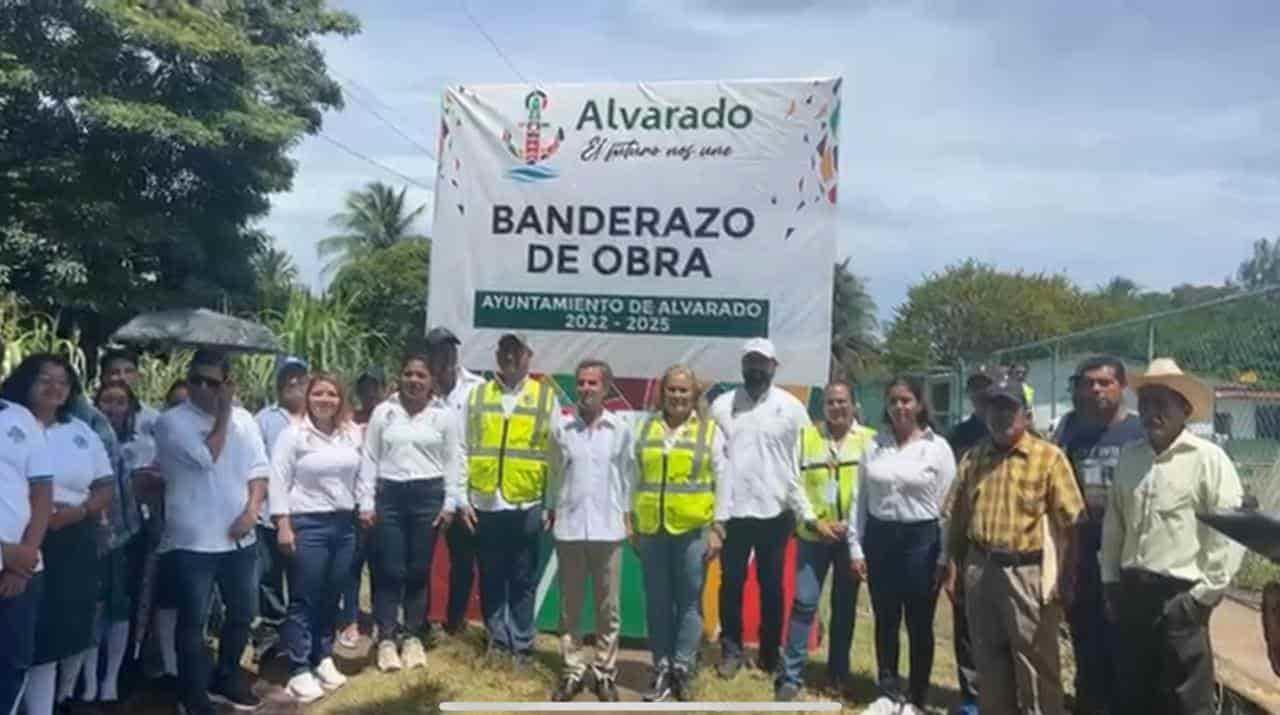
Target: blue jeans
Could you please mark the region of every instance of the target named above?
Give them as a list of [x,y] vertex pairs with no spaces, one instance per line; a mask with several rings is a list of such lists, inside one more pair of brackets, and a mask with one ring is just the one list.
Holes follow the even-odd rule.
[[[377,487],[375,537],[377,542],[374,558],[376,576],[374,580],[373,607],[380,641],[395,640],[407,636],[424,638],[428,635],[427,614],[430,603],[430,573],[437,532],[433,524],[442,510],[445,496],[443,479],[400,481],[379,480]],[[403,625],[399,613],[403,607]]]
[[208,617],[213,588],[216,583],[225,606],[225,617],[220,636],[217,666],[213,676],[219,683],[239,676],[239,660],[249,640],[251,624],[256,615],[258,600],[258,565],[256,544],[231,551],[212,553],[177,550],[169,552],[178,604],[177,645],[180,697],[187,703],[204,702],[210,683],[210,664],[204,641],[204,632]]
[[933,625],[937,596],[933,585],[940,552],[940,529],[937,521],[911,522],[882,521],[870,516],[864,536],[863,545],[867,562],[869,587],[875,620],[878,684],[882,693],[894,697],[900,696],[899,669],[899,629],[905,619],[909,644],[909,677],[907,697],[912,704],[923,707],[928,691],[935,647]]
[[372,532],[365,532],[356,524],[355,529],[355,544],[351,567],[350,576],[345,585],[342,593],[338,625],[342,627],[357,623],[359,614],[359,594],[362,581],[364,567],[367,559],[372,565],[371,550],[373,539]]
[[43,573],[37,573],[29,580],[23,593],[13,598],[0,598],[0,715],[7,715],[15,711],[15,707],[21,698],[34,650],[36,614],[42,597]]
[[707,549],[704,529],[696,529],[677,536],[663,532],[638,537],[638,550],[643,566],[648,638],[655,668],[677,667],[692,673],[695,668],[702,631],[701,597],[705,579],[704,557]]
[[1100,530],[1095,524],[1085,523],[1078,528],[1080,550],[1077,560],[1075,598],[1067,617],[1071,634],[1076,666],[1075,687],[1077,712],[1090,715],[1107,712],[1113,705],[1117,688],[1117,666],[1115,655],[1121,646],[1117,633],[1118,627],[1106,618],[1105,613],[1098,554],[1100,546]]
[[843,540],[833,544],[806,540],[797,538],[795,588],[781,673],[779,677],[779,684],[801,685],[803,668],[808,656],[808,640],[821,595],[822,585],[829,567],[832,571],[831,616],[827,668],[828,678],[836,683],[848,677],[850,668],[849,656],[853,637],[857,598],[860,585],[851,572],[848,546]]
[[288,564],[288,582],[291,588],[286,622],[281,626],[281,638],[288,656],[292,676],[309,671],[331,655],[340,597],[351,575],[351,563],[355,547],[355,527],[351,511],[292,515],[291,520],[295,536],[296,551]]
[[535,601],[538,573],[542,508],[493,512],[477,511],[476,540],[480,571],[481,606],[491,649],[525,655],[532,653],[535,630]]

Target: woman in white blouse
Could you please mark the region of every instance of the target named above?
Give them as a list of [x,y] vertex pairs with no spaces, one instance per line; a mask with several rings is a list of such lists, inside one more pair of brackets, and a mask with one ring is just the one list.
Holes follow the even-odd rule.
[[71,403],[81,395],[80,379],[65,358],[49,354],[36,354],[26,358],[4,383],[2,398],[27,406],[44,430],[52,466],[54,511],[41,549],[44,568],[44,585],[36,619],[35,650],[24,700],[26,712],[32,715],[49,715],[54,709],[58,670],[62,669],[61,695],[68,696],[93,640],[93,629],[100,582],[101,563],[97,528],[112,499],[113,467],[102,441],[87,423],[70,416]]
[[367,426],[360,480],[376,489],[376,493],[363,492],[359,503],[361,524],[373,525],[375,549],[372,558],[374,619],[378,630],[377,667],[384,672],[424,666],[431,563],[438,529],[464,498],[461,492],[464,451],[461,425],[455,412],[436,394],[425,354],[412,350],[402,361],[397,392],[375,407]]
[[350,576],[356,541],[355,522],[360,464],[360,430],[350,421],[343,386],[333,375],[318,374],[311,376],[305,392],[305,418],[286,427],[277,439],[271,458],[269,501],[277,529],[277,545],[288,562],[289,602],[286,619],[280,635],[291,666],[287,692],[300,702],[311,702],[346,683],[331,657],[340,597]]
[[[910,377],[899,377],[890,382],[885,392],[885,420],[891,429],[879,433],[861,464],[856,508],[850,513],[851,554],[854,571],[867,577],[874,611],[879,688],[882,696],[865,712],[875,715],[887,713],[924,714],[934,652],[933,619],[937,596],[946,569],[940,521],[943,503],[957,467],[947,440],[932,429],[932,418],[921,381]],[[905,617],[910,657],[908,685],[904,693],[899,680],[899,629]]]

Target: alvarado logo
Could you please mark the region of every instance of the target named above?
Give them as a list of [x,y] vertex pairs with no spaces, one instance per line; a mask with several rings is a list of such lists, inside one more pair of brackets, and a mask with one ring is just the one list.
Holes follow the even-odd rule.
[[640,106],[628,108],[617,104],[613,98],[609,98],[602,109],[595,100],[588,100],[584,106],[576,125],[578,131],[589,125],[593,125],[597,131],[626,129],[661,130],[744,129],[754,120],[750,107],[739,104],[729,105],[723,96],[715,104],[700,108],[692,105],[678,106]]
[[507,178],[524,183],[553,179],[558,177],[558,172],[552,167],[542,163],[557,152],[565,135],[564,128],[558,128],[552,141],[548,144],[543,144],[542,131],[551,127],[550,123],[542,121],[542,112],[549,104],[547,94],[541,90],[535,90],[526,96],[525,105],[528,112],[526,121],[517,125],[523,128],[523,144],[518,144],[510,131],[504,129],[502,138],[511,154],[523,164],[508,171]]

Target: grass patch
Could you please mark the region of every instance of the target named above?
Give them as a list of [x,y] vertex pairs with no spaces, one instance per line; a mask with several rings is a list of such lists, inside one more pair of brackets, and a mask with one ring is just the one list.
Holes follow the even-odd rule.
[[1260,555],[1252,552],[1247,552],[1233,582],[1236,587],[1244,590],[1258,592],[1262,591],[1266,584],[1280,579],[1280,566]]

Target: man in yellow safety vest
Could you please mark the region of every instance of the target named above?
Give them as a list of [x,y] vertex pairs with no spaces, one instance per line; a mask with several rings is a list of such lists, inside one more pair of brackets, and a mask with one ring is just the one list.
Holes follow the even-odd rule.
[[550,528],[550,517],[543,510],[552,422],[560,409],[551,384],[528,376],[533,352],[525,335],[510,333],[501,336],[497,349],[497,376],[472,391],[465,420],[466,440],[467,503],[459,509],[464,525],[475,532],[480,574],[481,605],[489,640],[489,653],[495,656],[511,655],[519,667],[529,666],[533,647],[536,590],[540,532]]
[[804,427],[799,438],[800,488],[795,500],[799,523],[795,570],[795,588],[782,667],[775,686],[775,698],[784,701],[795,700],[800,690],[809,637],[827,571],[832,569],[831,619],[826,679],[833,688],[841,688],[849,675],[849,654],[852,641],[856,603],[860,582],[852,570],[846,536],[848,517],[853,506],[860,459],[876,431],[857,424],[852,389],[846,381],[830,383],[824,390],[824,424]]

